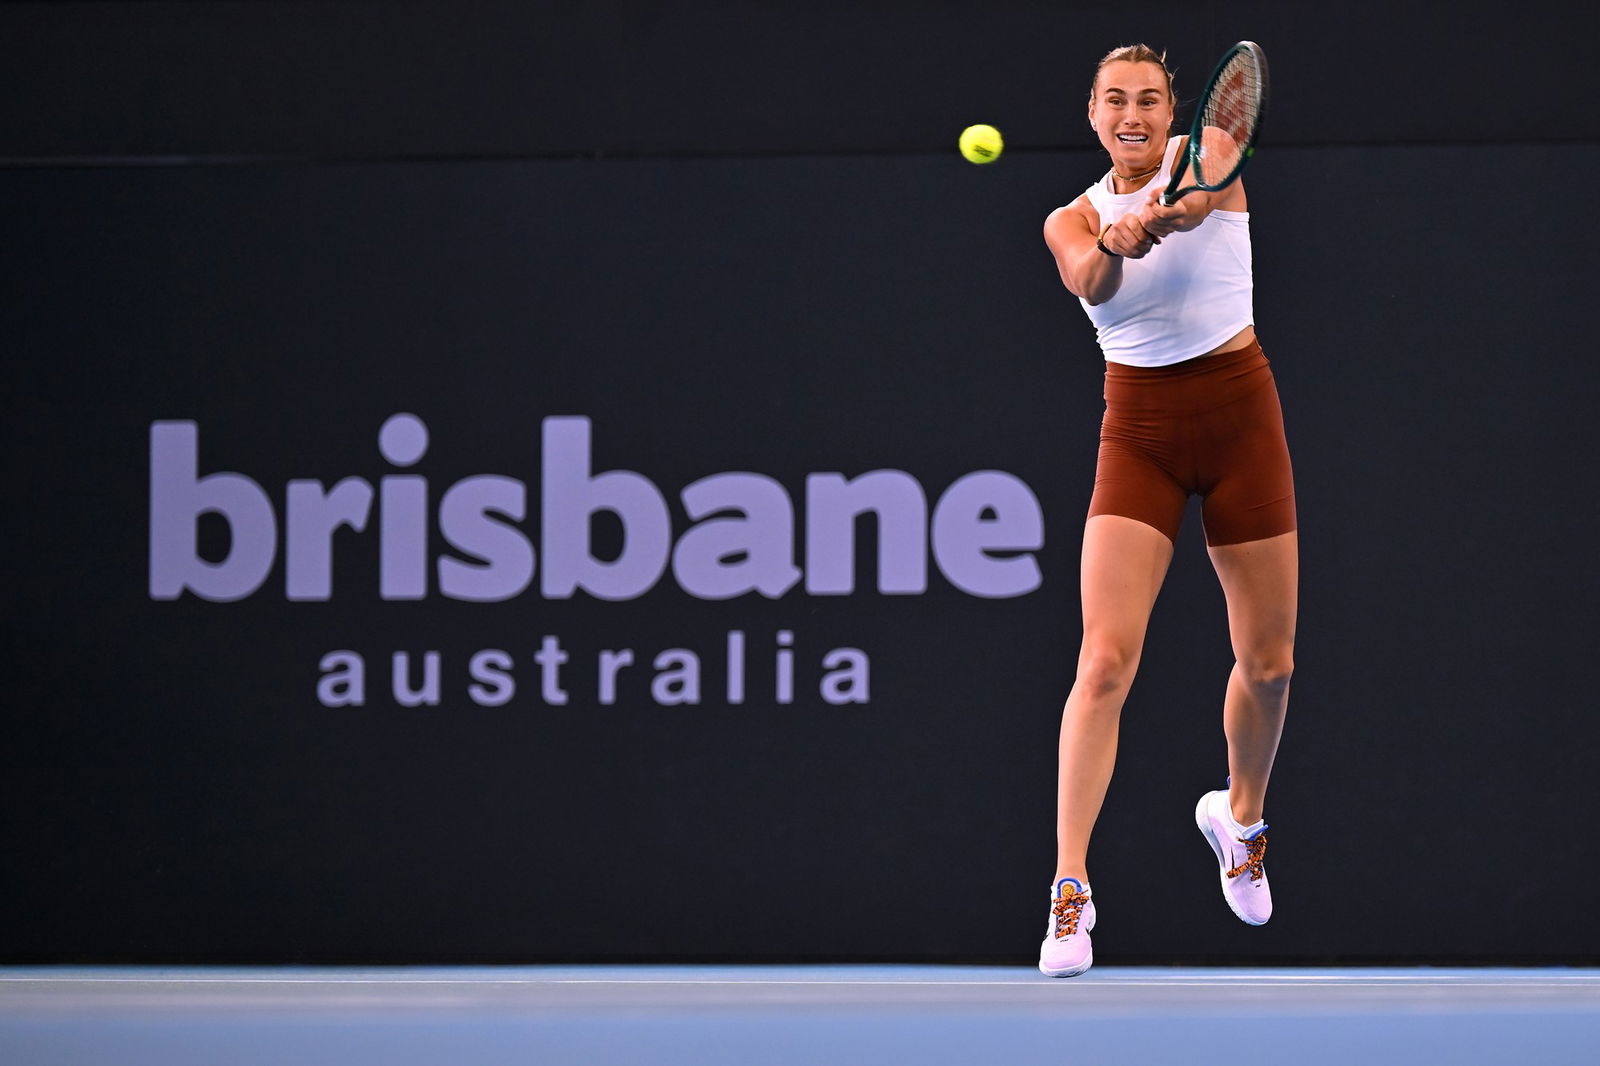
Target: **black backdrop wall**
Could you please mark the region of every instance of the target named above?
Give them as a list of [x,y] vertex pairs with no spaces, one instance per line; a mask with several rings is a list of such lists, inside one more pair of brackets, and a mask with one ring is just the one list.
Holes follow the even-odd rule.
[[[1270,803],[1279,915],[1255,931],[1225,913],[1189,810],[1224,771],[1219,698],[1231,662],[1221,598],[1190,514],[1125,715],[1121,759],[1092,855],[1104,960],[1596,960],[1600,930],[1585,888],[1595,876],[1594,524],[1593,229],[1575,208],[1600,135],[1576,74],[1546,47],[1597,27],[1534,4],[1445,27],[1385,4],[1378,51],[1358,10],[1324,14],[1279,4],[1146,5],[1129,19],[1085,5],[591,5],[578,9],[270,4],[15,5],[5,8],[5,304],[9,601],[0,813],[2,951],[7,960],[1027,959],[1052,862],[1055,728],[1077,648],[1077,548],[1093,470],[1101,366],[1091,333],[1038,237],[1042,218],[1104,170],[1079,114],[1095,56],[1133,38],[1170,48],[1191,93],[1222,46],[1249,35],[1272,55],[1278,97],[1250,182],[1260,332],[1279,379],[1297,471],[1304,569],[1295,697]],[[954,134],[973,120],[999,124],[1012,142],[999,164],[976,169],[954,155]],[[1516,91],[1479,63],[1508,54]]]

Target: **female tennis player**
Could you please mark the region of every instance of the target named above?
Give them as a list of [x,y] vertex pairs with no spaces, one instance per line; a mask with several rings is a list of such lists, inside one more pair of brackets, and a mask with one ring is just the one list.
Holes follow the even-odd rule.
[[1087,114],[1112,169],[1077,199],[1049,215],[1043,231],[1065,287],[1077,296],[1094,325],[1106,361],[1105,404],[1095,482],[1084,533],[1081,563],[1083,635],[1074,684],[1066,701],[1059,741],[1058,856],[1040,970],[1048,976],[1071,977],[1090,969],[1095,916],[1086,852],[1113,771],[1121,710],[1139,665],[1148,619],[1169,565],[1188,496],[1200,494],[1209,554],[1223,589],[1235,662],[1222,701],[1230,784],[1199,799],[1195,818],[1217,857],[1224,898],[1239,919],[1257,926],[1270,918],[1271,902],[1265,868],[1264,799],[1284,720],[1292,667],[1298,580],[1297,528],[1292,474],[1274,379],[1255,335],[1248,206],[1243,182],[1187,193],[1168,207],[1159,201],[1188,138],[1171,134],[1174,117],[1172,79],[1163,55],[1139,44],[1113,50],[1098,64]]

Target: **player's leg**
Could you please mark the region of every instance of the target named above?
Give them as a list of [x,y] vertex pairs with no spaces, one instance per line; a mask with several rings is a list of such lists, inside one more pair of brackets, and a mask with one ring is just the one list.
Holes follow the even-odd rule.
[[1228,742],[1231,785],[1228,798],[1237,824],[1248,827],[1261,819],[1265,795],[1283,726],[1293,665],[1298,585],[1298,543],[1293,476],[1277,393],[1267,361],[1257,346],[1220,365],[1231,371],[1218,387],[1216,412],[1197,425],[1198,452],[1215,482],[1202,507],[1209,551],[1225,595],[1235,661],[1224,699],[1224,725]]
[[1262,925],[1273,916],[1272,896],[1265,868],[1268,829],[1262,818],[1265,795],[1283,726],[1292,671],[1298,570],[1297,533],[1292,531],[1257,540],[1211,546],[1210,552],[1226,596],[1235,663],[1226,688],[1224,718],[1230,774],[1229,788],[1205,793],[1195,807],[1195,822],[1216,855],[1223,897],[1234,914],[1249,925]]
[[1196,805],[1195,820],[1218,860],[1219,880],[1226,903],[1241,920],[1257,926],[1272,916],[1272,899],[1264,864],[1267,845],[1266,825],[1262,818],[1265,796],[1283,727],[1293,666],[1298,578],[1298,541],[1293,478],[1276,390],[1265,358],[1257,347],[1219,364],[1214,380],[1216,406],[1196,423],[1197,456],[1203,479],[1211,486],[1202,509],[1210,554],[1225,595],[1235,661],[1224,697],[1224,724],[1228,745],[1230,787],[1205,793]]
[[1243,827],[1262,819],[1266,791],[1284,723],[1292,671],[1297,609],[1298,563],[1298,533],[1293,531],[1273,537],[1244,543],[1209,547],[1210,554],[1225,595],[1235,664],[1229,678],[1223,706],[1231,783],[1229,794],[1233,817]]
[[1144,522],[1114,514],[1096,514],[1086,523],[1081,564],[1083,632],[1076,677],[1064,709],[1059,742],[1058,819],[1058,861],[1054,883],[1067,876],[1087,884],[1086,856],[1090,835],[1101,808],[1114,767],[1121,710],[1137,669],[1150,614],[1173,554],[1173,541],[1163,532]]
[[1147,523],[1110,512],[1091,515],[1084,533],[1081,585],[1084,631],[1076,678],[1064,710],[1060,735],[1058,799],[1058,860],[1051,898],[1051,913],[1040,951],[1039,970],[1050,977],[1073,977],[1087,971],[1094,961],[1089,936],[1097,919],[1086,870],[1087,846],[1113,771],[1121,710],[1139,661],[1148,618],[1172,556],[1173,538]]

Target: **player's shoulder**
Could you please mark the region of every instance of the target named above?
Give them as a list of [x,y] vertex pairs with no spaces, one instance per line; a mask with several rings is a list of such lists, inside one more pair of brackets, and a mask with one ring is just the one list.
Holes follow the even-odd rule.
[[1064,229],[1074,229],[1080,226],[1092,229],[1091,214],[1097,214],[1087,195],[1081,193],[1077,198],[1065,205],[1056,208],[1045,218],[1044,229],[1047,234]]

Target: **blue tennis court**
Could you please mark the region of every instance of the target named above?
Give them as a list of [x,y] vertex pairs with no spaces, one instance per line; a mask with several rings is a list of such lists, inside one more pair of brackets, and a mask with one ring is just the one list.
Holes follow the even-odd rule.
[[1099,967],[1081,979],[1054,982],[1025,967],[809,966],[570,966],[403,968],[255,968],[15,967],[0,969],[0,1061],[17,1066],[75,1063],[163,1064],[264,1063],[414,1064],[606,1063],[715,1064],[1062,1062],[1194,1063],[1242,1058],[1307,1066],[1356,1062],[1594,1063],[1600,1046],[1600,970],[1553,968],[1210,969]]

